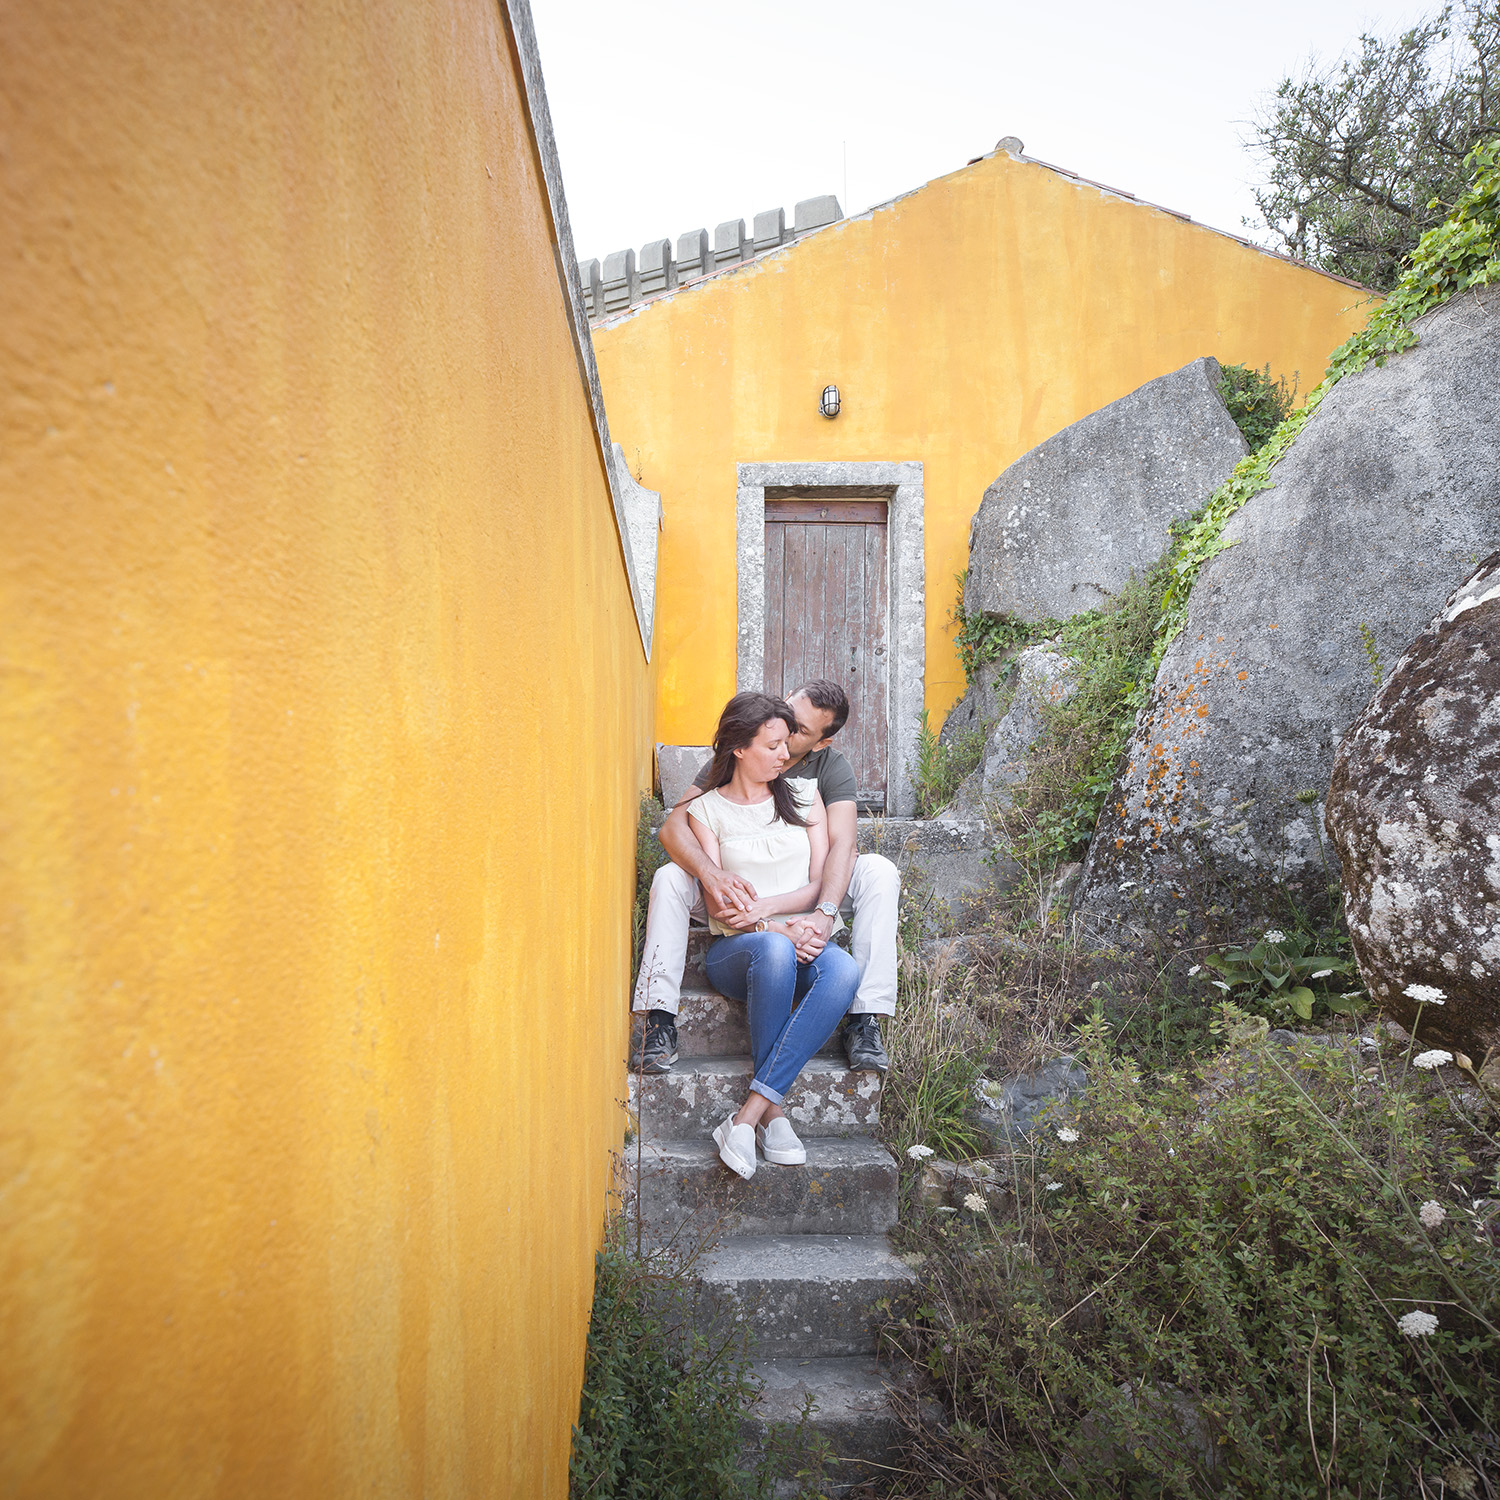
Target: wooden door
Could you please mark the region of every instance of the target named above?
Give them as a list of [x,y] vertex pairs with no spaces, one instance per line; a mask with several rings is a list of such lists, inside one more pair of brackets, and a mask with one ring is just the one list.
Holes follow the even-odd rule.
[[854,767],[861,810],[884,811],[887,781],[888,589],[886,503],[874,500],[773,499],[765,503],[765,688],[783,696],[813,678],[828,678],[842,685],[852,705],[849,721],[834,742]]

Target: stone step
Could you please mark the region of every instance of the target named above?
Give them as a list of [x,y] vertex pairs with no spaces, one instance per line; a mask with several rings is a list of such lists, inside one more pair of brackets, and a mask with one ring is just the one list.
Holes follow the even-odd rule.
[[682,987],[685,996],[689,988],[698,991],[711,991],[712,987],[708,980],[704,963],[707,950],[715,940],[715,936],[704,928],[690,928]]
[[[744,1101],[753,1072],[749,1056],[682,1059],[669,1074],[628,1076],[629,1098],[646,1141],[705,1137]],[[800,1137],[868,1134],[877,1122],[881,1077],[875,1072],[851,1072],[841,1061],[818,1055],[809,1060],[782,1106]]]
[[[683,991],[677,1020],[679,1057],[748,1056],[751,1049],[745,1002],[723,996],[710,988]],[[844,1056],[836,1030],[819,1050],[819,1055],[840,1057]],[[632,1050],[643,1019],[638,1012],[633,1018]]]
[[[796,1167],[761,1162],[753,1179],[745,1181],[723,1167],[712,1140],[705,1138],[649,1141],[642,1146],[638,1198],[646,1229],[653,1240],[664,1240],[693,1218],[703,1225],[723,1221],[731,1234],[762,1235],[807,1233],[877,1235],[890,1231],[897,1221],[897,1164],[885,1147],[869,1138],[807,1140],[808,1163]],[[627,1171],[635,1167],[634,1153],[627,1153]]]
[[825,1359],[793,1358],[755,1360],[754,1372],[763,1384],[759,1399],[743,1414],[742,1431],[746,1454],[752,1458],[764,1452],[770,1427],[777,1424],[796,1424],[801,1418],[805,1401],[810,1395],[815,1403],[810,1422],[827,1443],[835,1460],[826,1471],[823,1492],[839,1495],[855,1485],[882,1476],[895,1459],[902,1431],[889,1402],[896,1380],[892,1371],[867,1355]]
[[916,1288],[916,1274],[893,1254],[884,1236],[794,1235],[732,1237],[706,1255],[698,1268],[705,1287],[705,1311],[714,1327],[725,1330],[748,1319],[754,1332],[756,1354],[765,1358],[793,1357],[815,1359],[874,1353],[877,1328],[886,1316],[874,1307],[882,1298],[898,1298]]

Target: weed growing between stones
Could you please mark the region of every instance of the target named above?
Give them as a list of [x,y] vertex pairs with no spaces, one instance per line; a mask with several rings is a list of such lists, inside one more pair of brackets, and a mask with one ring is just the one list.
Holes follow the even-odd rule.
[[614,1217],[596,1261],[596,1279],[579,1412],[570,1459],[570,1500],[739,1500],[788,1492],[815,1496],[825,1457],[821,1445],[806,1421],[778,1432],[748,1467],[742,1447],[741,1412],[759,1393],[743,1324],[729,1337],[717,1338],[697,1331],[699,1289],[693,1273],[697,1252],[651,1246],[640,1252],[628,1245],[624,1216]]
[[968,569],[956,575],[957,601],[950,617],[954,640],[965,675],[966,687],[971,685],[980,667],[1049,637],[1062,627],[1062,622],[1050,619],[1037,622],[1025,622],[1010,616],[997,616],[966,612],[963,601]]
[[1346,1044],[1288,1050],[1264,1041],[1232,1046],[1195,1073],[1145,1078],[1099,1023],[1083,1035],[1090,1089],[1065,1130],[1042,1130],[1005,1164],[1012,1192],[949,1214],[909,1214],[904,1245],[923,1282],[917,1312],[890,1322],[887,1348],[925,1370],[944,1410],[936,1425],[910,1406],[903,1476],[888,1493],[905,1496],[1259,1496],[1494,1495],[1500,1485],[1500,1259],[1495,1138],[1455,1111],[1426,1075],[1401,1071],[1400,1058]]
[[951,745],[942,744],[930,726],[928,711],[924,708],[919,715],[918,756],[911,773],[916,799],[916,815],[920,818],[932,818],[950,802],[962,782],[982,760],[988,726],[977,727],[960,734]]
[[885,1027],[893,1064],[885,1079],[881,1096],[880,1135],[900,1161],[911,1146],[920,1144],[953,1159],[966,1160],[982,1151],[983,1141],[967,1117],[987,1038],[987,1027],[972,1006],[946,998],[939,971],[919,957],[914,948],[903,945],[898,968],[898,1002],[895,1014]]
[[1219,392],[1231,417],[1239,428],[1252,455],[1261,448],[1291,411],[1295,401],[1296,383],[1288,384],[1285,376],[1271,380],[1269,361],[1262,371],[1242,365],[1221,366]]

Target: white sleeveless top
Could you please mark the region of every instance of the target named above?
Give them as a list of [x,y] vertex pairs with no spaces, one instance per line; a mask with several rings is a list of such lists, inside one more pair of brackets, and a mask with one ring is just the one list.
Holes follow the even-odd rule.
[[[699,819],[719,840],[721,869],[747,879],[760,896],[782,895],[808,885],[810,868],[810,843],[807,831],[777,819],[773,800],[768,796],[763,802],[747,805],[730,801],[714,788],[688,803],[688,814]],[[788,779],[785,783],[791,791],[798,811],[806,815],[817,794],[817,781]],[[719,935],[735,935],[735,930],[724,926],[709,916],[710,930]],[[835,930],[843,926],[841,919],[836,919]]]

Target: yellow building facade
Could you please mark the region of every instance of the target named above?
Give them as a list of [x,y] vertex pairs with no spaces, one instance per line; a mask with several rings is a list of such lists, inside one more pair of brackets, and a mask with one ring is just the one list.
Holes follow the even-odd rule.
[[523,9],[463,0],[361,6],[52,0],[0,10],[0,760],[5,786],[0,824],[0,1493],[15,1497],[309,1497],[562,1496],[623,1075],[635,808],[648,779],[654,687],[600,412],[590,398],[588,331],[557,270],[569,257]]
[[[786,493],[844,495],[868,473],[882,493],[897,493],[897,466],[921,465],[912,507],[923,523],[902,580],[892,574],[891,609],[915,605],[920,621],[905,675],[920,674],[919,692],[891,696],[891,756],[909,752],[922,706],[937,724],[965,687],[951,635],[957,575],[966,567],[969,525],[986,487],[1010,463],[1069,424],[1200,355],[1270,369],[1311,389],[1332,350],[1364,322],[1369,302],[1361,289],[1040,162],[1001,150],[883,206],[604,318],[593,334],[613,431],[638,479],[662,495],[656,739],[673,745],[706,743],[724,700],[740,686],[757,686],[754,605],[744,579],[757,480],[778,480]],[[820,415],[820,392],[831,383],[841,394],[837,417]]]

